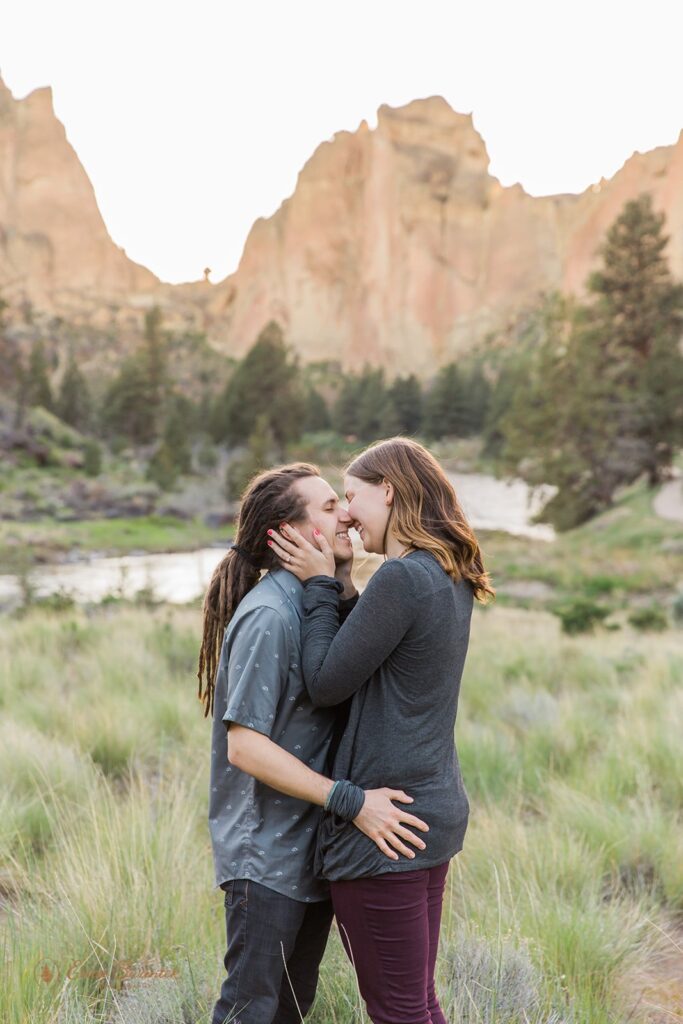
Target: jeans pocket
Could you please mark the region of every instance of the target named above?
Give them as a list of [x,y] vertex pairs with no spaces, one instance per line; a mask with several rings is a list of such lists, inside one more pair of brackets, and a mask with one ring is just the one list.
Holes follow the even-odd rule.
[[224,905],[226,908],[232,906],[234,889],[234,880],[230,880],[222,883],[221,887],[224,891]]

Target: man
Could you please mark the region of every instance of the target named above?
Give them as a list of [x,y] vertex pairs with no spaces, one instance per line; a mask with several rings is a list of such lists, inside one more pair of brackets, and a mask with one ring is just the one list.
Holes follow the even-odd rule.
[[[302,582],[286,569],[270,569],[241,600],[226,629],[216,676],[213,726],[209,818],[217,883],[224,891],[227,937],[226,974],[211,1024],[299,1024],[312,1004],[333,914],[327,882],[313,876],[313,858],[316,830],[333,781],[327,776],[348,707],[316,708],[310,702],[301,673]],[[335,578],[340,581],[340,620],[345,619],[359,598],[351,579],[353,552],[348,530],[353,521],[328,483],[319,476],[309,474],[293,483],[304,503],[305,513],[294,525],[311,541],[319,529],[335,552]],[[382,832],[384,840],[407,823],[423,825],[390,801],[411,799],[399,790],[379,789],[365,793],[365,802],[354,823],[374,839]]]

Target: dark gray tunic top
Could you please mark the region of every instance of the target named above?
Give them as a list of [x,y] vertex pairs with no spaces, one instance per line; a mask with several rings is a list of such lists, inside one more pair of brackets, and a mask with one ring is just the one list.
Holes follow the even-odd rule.
[[398,861],[391,860],[353,824],[325,812],[318,831],[314,866],[317,874],[332,881],[430,867],[446,862],[463,847],[470,805],[461,776],[454,735],[461,677],[468,646],[474,591],[468,580],[453,581],[430,552],[415,549],[403,557],[387,560],[373,576],[341,627],[338,606],[340,584],[331,577],[315,576],[304,582],[302,639],[304,680],[313,705],[327,708],[351,697],[347,721],[332,768],[333,779],[346,778],[365,789],[387,787],[402,789],[415,800],[410,804],[397,804],[427,822],[430,832],[415,831],[427,844],[412,860],[401,854]]
[[[294,574],[280,568],[266,574],[242,600],[225,631],[216,677],[212,731],[209,812],[216,887],[228,879],[249,878],[294,899],[307,902],[329,898],[328,883],[314,876],[313,861],[316,832],[323,808],[281,793],[228,763],[229,722],[235,722],[263,733],[315,771],[328,774],[346,707],[314,707],[303,684],[301,661],[302,584]],[[342,618],[353,602],[342,601]]]

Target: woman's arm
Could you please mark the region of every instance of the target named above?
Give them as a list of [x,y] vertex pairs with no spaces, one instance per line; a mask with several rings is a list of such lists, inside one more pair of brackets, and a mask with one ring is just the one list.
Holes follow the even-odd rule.
[[409,629],[417,613],[417,602],[410,569],[402,559],[395,558],[381,566],[370,580],[344,624],[340,627],[338,607],[340,584],[330,576],[312,576],[303,582],[302,664],[304,681],[312,703],[317,706],[329,706],[341,703],[354,693],[391,654]]

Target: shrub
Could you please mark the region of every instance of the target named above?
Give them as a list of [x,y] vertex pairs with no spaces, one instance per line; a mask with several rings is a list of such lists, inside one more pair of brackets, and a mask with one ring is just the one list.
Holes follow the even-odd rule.
[[102,466],[102,453],[100,445],[95,440],[88,440],[85,446],[83,468],[87,476],[94,477],[100,474]]
[[655,631],[660,632],[667,629],[668,624],[667,616],[664,609],[654,605],[645,608],[637,609],[630,614],[628,618],[629,623],[637,629],[643,631]]
[[578,598],[564,606],[553,609],[554,613],[560,618],[563,632],[571,635],[589,632],[593,632],[596,625],[602,622],[610,614],[610,610],[586,598]]

